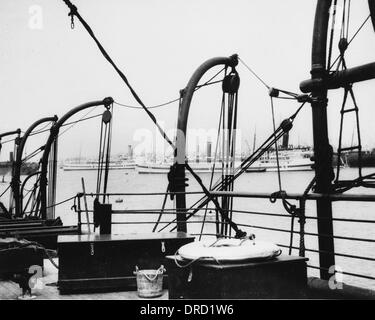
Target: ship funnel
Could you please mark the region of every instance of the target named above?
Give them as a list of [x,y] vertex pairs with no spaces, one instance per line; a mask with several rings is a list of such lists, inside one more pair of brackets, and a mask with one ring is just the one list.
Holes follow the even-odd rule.
[[207,162],[210,163],[211,163],[212,159],[212,154],[211,156],[212,148],[212,143],[211,141],[207,141]]
[[133,159],[133,150],[132,145],[128,145],[128,157],[129,159]]
[[196,150],[196,162],[198,163],[200,162],[199,149],[199,141],[197,137]]
[[289,141],[289,134],[290,133],[286,132],[283,137],[282,142],[282,149],[288,149]]

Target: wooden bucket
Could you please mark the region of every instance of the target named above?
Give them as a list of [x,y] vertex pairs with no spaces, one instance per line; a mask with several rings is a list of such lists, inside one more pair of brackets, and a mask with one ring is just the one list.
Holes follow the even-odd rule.
[[145,298],[149,298],[161,296],[163,293],[163,274],[166,270],[162,264],[158,270],[151,269],[141,270],[136,266],[136,270],[134,273],[136,276],[137,286],[137,290],[139,297]]

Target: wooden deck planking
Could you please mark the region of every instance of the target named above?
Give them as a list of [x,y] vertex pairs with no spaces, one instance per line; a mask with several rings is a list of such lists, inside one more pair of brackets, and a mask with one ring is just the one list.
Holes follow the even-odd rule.
[[[34,289],[32,294],[36,296],[35,300],[143,300],[138,296],[136,291],[124,291],[116,292],[77,294],[60,295],[57,285],[58,275],[58,271],[49,260],[44,260],[44,268],[43,277],[40,279],[44,285],[42,289]],[[18,296],[21,295],[21,290],[17,283],[7,280],[0,280],[0,300],[13,300],[18,299]],[[163,295],[157,298],[159,300],[164,300],[168,299],[168,291],[164,289]],[[56,263],[59,259],[55,259]]]

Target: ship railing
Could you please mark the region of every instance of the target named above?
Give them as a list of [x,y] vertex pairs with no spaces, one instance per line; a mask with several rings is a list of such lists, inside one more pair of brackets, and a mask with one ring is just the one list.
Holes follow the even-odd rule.
[[[332,254],[337,257],[375,263],[375,251],[372,249],[373,256],[368,255],[335,251],[336,252],[328,252],[317,249],[318,245],[312,247],[306,244],[304,238],[332,238],[338,241],[344,240],[352,243],[375,244],[375,238],[367,237],[358,237],[346,235],[328,235],[310,231],[304,231],[303,222],[299,220],[300,224],[300,230],[293,230],[293,235],[299,236],[299,245],[295,245],[294,241],[287,243],[283,242],[277,243],[281,248],[289,249],[289,254],[293,250],[297,251],[300,256],[312,254]],[[291,228],[281,227],[270,225],[243,223],[239,217],[250,216],[264,216],[276,218],[290,219],[291,215],[287,213],[273,212],[265,212],[233,209],[231,214],[236,214],[236,224],[247,231],[261,230],[267,232],[291,235],[292,231]],[[284,199],[300,201],[315,201],[319,199],[328,199],[334,202],[375,202],[375,195],[363,194],[320,194],[314,193],[306,195],[299,193],[289,193],[283,195]],[[111,225],[131,225],[135,226],[144,225],[146,226],[155,225],[157,219],[151,219],[160,215],[161,208],[144,208],[139,209],[112,209],[112,215],[143,215],[142,220],[113,221]],[[78,199],[79,204],[83,197],[92,198],[97,196],[101,197],[105,196],[109,203],[114,203],[110,200],[114,197],[126,197],[127,200],[131,197],[164,197],[170,194],[163,192],[130,192],[126,193],[109,193],[105,194],[89,193],[80,193]],[[271,196],[281,199],[281,195],[268,193],[224,191],[211,192],[211,194],[218,198],[223,197],[228,197],[248,199],[262,199],[268,202]],[[173,208],[164,208],[163,212],[163,216],[172,218],[166,221],[160,220],[158,223],[160,227],[158,231],[165,230],[163,231],[175,231],[177,223],[182,222],[176,220],[176,210]],[[81,231],[85,225],[93,225],[92,218],[85,219],[85,212],[87,217],[93,213],[93,209],[85,208],[80,203],[77,210],[78,216],[78,226]],[[371,225],[375,223],[375,219],[350,218],[342,217],[333,217],[330,221],[351,224]],[[375,275],[367,274],[365,272],[347,271],[340,270],[339,273],[346,276],[368,280],[375,281]],[[187,226],[201,225],[203,223],[207,225],[217,224],[217,221],[208,219],[204,215],[200,215],[201,219],[194,218],[186,221]],[[230,233],[225,235],[215,232],[205,232],[200,230],[200,232],[189,232],[193,236],[223,237],[234,238]],[[187,214],[197,210],[197,212],[206,212],[210,211],[215,212],[215,208],[211,206],[202,208],[196,207],[192,207],[187,210]],[[313,215],[304,215],[306,226],[310,222],[329,218],[319,218]],[[307,263],[310,269],[332,271],[315,264]],[[195,192],[186,192],[185,195],[204,195],[199,191]],[[150,217],[150,219],[144,219],[145,215]],[[332,274],[339,271],[333,269]],[[144,199],[142,203],[148,203]],[[167,230],[166,227],[171,227],[171,229]],[[227,222],[220,222],[221,225]],[[374,284],[370,285],[374,289]]]

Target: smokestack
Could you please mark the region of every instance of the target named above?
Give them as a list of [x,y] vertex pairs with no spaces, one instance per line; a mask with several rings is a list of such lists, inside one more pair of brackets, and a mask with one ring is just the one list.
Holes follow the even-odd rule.
[[288,132],[284,134],[282,142],[282,148],[284,149],[288,149],[289,141],[289,134]]
[[196,162],[198,163],[200,162],[199,155],[199,140],[197,137],[196,148]]
[[10,162],[14,162],[14,156],[13,152],[10,152],[9,156],[9,160]]
[[211,163],[212,159],[211,150],[212,149],[212,145],[211,141],[207,141],[207,162],[210,163]]
[[128,158],[131,159],[133,158],[133,150],[132,145],[128,145]]

